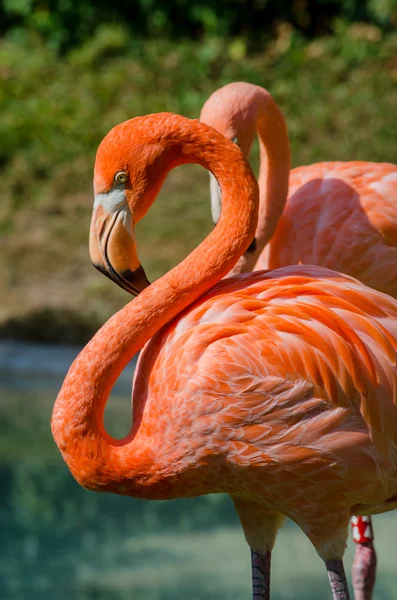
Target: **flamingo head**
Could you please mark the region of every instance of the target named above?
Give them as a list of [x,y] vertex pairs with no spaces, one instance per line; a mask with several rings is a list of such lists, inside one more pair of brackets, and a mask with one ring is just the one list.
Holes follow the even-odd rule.
[[[164,123],[167,113],[161,115],[151,115],[129,120],[113,128],[102,141],[97,152],[94,173],[94,191],[95,199],[90,231],[90,257],[95,267],[125,290],[135,296],[150,284],[138,257],[135,233],[135,225],[144,216],[157,195],[167,173],[173,165],[172,156],[172,143],[161,135],[164,130]],[[167,115],[171,119],[178,115]]]

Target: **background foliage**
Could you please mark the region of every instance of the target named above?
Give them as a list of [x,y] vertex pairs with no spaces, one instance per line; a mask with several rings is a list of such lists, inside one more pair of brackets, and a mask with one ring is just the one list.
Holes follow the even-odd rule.
[[87,0],[2,0],[0,7],[3,17],[1,21],[3,31],[12,30],[19,38],[29,31],[37,31],[52,46],[63,51],[87,40],[103,22],[123,25],[134,37],[165,36],[178,39],[182,36],[198,39],[206,34],[228,36],[245,36],[263,43],[263,37],[271,33],[275,23],[281,20],[292,24],[296,29],[309,36],[331,32],[334,17],[340,17],[348,21],[365,21],[388,27],[396,24],[397,14],[397,0],[293,0],[219,0],[215,2],[211,0],[167,0],[136,0],[132,2],[127,0],[99,1]]
[[[0,234],[5,242],[0,257],[0,335],[55,341],[85,341],[100,323],[129,299],[127,295],[92,269],[86,248],[92,200],[92,170],[97,144],[114,124],[137,115],[166,110],[197,118],[204,101],[215,89],[231,81],[244,80],[267,87],[285,113],[291,139],[294,166],[322,160],[367,160],[397,162],[397,131],[395,113],[397,102],[397,36],[393,26],[397,21],[397,0],[306,0],[211,1],[157,0],[98,2],[63,0],[1,0],[0,77],[0,156]],[[206,174],[200,167],[186,166],[171,173],[156,204],[138,230],[141,258],[151,278],[160,276],[196,246],[211,228]],[[256,150],[252,162],[257,165]]]

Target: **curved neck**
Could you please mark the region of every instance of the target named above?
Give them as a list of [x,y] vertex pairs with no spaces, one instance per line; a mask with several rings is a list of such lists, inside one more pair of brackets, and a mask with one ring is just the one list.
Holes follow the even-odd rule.
[[[172,156],[158,175],[161,180],[171,168],[184,163],[198,163],[212,171],[220,183],[224,200],[222,215],[215,229],[184,261],[146,289],[140,295],[112,317],[97,333],[72,364],[55,404],[52,421],[53,435],[72,473],[81,484],[92,489],[107,489],[128,472],[128,478],[136,476],[140,482],[145,478],[146,462],[152,449],[139,445],[139,423],[135,423],[129,435],[123,440],[115,440],[106,433],[103,423],[104,409],[111,390],[118,376],[129,361],[157,331],[225,275],[252,241],[257,222],[258,188],[254,175],[237,147],[211,128],[197,122],[184,119],[183,139],[176,149],[174,137],[172,153],[165,147],[164,157]],[[189,135],[185,135],[188,122]]]
[[258,217],[258,223],[255,235],[256,247],[254,251],[248,252],[242,256],[231,272],[233,274],[252,271],[263,249],[267,245],[274,233],[285,206],[288,194],[289,176],[291,165],[291,154],[288,133],[285,118],[270,94],[264,88],[259,88],[260,92],[256,121],[256,128],[259,140],[260,154],[260,167],[258,180],[260,192],[260,201]]

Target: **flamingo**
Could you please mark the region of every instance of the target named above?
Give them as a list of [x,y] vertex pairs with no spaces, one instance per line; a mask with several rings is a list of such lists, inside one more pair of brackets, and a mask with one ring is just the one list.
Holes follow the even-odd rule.
[[[314,264],[334,269],[359,279],[367,285],[397,298],[397,165],[366,162],[326,162],[295,168],[290,172],[290,148],[285,118],[268,91],[261,87],[243,82],[235,82],[222,87],[212,94],[202,108],[200,120],[210,125],[239,145],[247,158],[255,136],[258,133],[260,149],[260,168],[259,175],[260,199],[259,218],[254,243],[233,269],[232,274],[267,268],[273,269],[294,264]],[[373,540],[371,516],[354,516],[352,520],[353,538],[356,543],[356,552],[353,567],[353,584],[356,600],[371,600],[375,581],[377,560]],[[210,174],[211,209],[214,222],[219,218],[221,199],[216,179]],[[264,247],[271,236],[270,244]]]
[[[349,277],[321,267],[300,265],[223,278],[249,247],[255,234],[259,196],[257,181],[239,148],[206,124],[169,113],[134,118],[113,128],[99,145],[95,163],[94,184],[95,199],[90,234],[90,256],[96,267],[136,297],[104,324],[72,364],[56,400],[52,418],[52,434],[73,476],[84,488],[149,499],[165,499],[226,492],[232,497],[251,551],[253,600],[269,599],[271,550],[285,514],[301,527],[325,563],[334,600],[350,599],[342,561],[351,515],[386,512],[397,507],[397,302]],[[186,259],[151,285],[138,258],[134,229],[153,203],[169,170],[183,163],[197,163],[211,171],[220,184],[223,200],[222,213],[213,231]],[[111,389],[126,364],[142,348],[132,392],[133,422],[130,433],[122,440],[113,439],[104,429],[103,414]]]

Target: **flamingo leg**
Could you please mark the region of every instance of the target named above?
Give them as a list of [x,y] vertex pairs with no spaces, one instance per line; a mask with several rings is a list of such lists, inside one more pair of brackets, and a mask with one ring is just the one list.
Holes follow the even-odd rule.
[[373,541],[374,540],[371,517],[366,516],[364,517],[352,517],[353,538],[356,543],[356,550],[352,570],[352,575],[354,594],[355,600],[372,600],[376,576],[377,558]]
[[232,497],[234,503],[243,529],[246,540],[251,550],[253,600],[270,600],[270,579],[271,553],[276,539],[277,533],[285,518],[282,514],[251,501],[236,497]]
[[253,600],[270,600],[270,577],[271,555],[271,551],[269,551],[262,553],[251,551],[252,577]]
[[327,569],[330,585],[333,597],[333,600],[350,600],[350,597],[346,577],[344,568],[342,560],[327,560],[325,564]]

